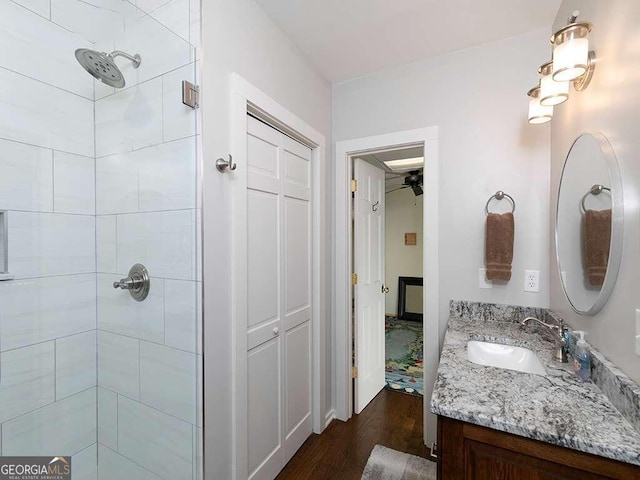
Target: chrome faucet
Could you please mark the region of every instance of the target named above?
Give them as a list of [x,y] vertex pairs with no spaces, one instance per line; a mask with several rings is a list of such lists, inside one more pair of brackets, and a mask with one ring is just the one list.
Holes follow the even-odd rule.
[[521,323],[521,325],[527,325],[529,321],[534,321],[547,328],[554,333],[554,339],[556,342],[557,348],[554,354],[554,360],[563,363],[568,363],[568,359],[566,349],[566,344],[565,333],[569,330],[561,319],[559,325],[554,325],[546,323],[534,317],[526,317]]

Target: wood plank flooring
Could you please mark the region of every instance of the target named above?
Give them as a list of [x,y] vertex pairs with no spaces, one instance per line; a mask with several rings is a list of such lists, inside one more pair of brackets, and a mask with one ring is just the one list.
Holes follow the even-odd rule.
[[360,415],[354,415],[347,423],[335,419],[321,435],[312,435],[304,444],[279,475],[276,480],[359,480],[373,447],[378,444],[400,451],[424,457],[428,457],[428,451],[423,442],[423,398],[383,389]]

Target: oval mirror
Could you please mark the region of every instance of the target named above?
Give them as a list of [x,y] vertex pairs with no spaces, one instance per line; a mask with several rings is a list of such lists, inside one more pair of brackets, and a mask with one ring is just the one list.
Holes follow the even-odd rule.
[[594,315],[602,309],[612,293],[617,277],[622,253],[623,227],[623,197],[621,177],[615,153],[605,136],[599,133],[583,133],[575,140],[566,158],[559,187],[556,222],[556,247],[557,261],[564,293],[575,312],[585,315]]

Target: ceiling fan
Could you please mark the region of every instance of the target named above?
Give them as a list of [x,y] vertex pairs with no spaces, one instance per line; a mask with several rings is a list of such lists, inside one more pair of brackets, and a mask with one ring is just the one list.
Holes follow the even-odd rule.
[[406,174],[399,174],[400,176],[404,175],[404,180],[402,185],[398,187],[391,189],[385,193],[389,193],[397,191],[402,189],[411,188],[415,196],[419,196],[423,194],[423,188],[422,190],[423,180],[423,175],[420,170],[415,170],[407,172]]

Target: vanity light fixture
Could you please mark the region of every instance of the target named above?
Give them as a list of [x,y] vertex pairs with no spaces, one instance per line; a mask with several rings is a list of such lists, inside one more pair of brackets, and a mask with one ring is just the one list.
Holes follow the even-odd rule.
[[576,22],[580,11],[574,11],[568,20],[568,24],[552,35],[551,40],[553,47],[553,68],[552,79],[558,82],[573,81],[577,91],[585,89],[591,78],[595,62],[595,53],[589,50],[588,34],[592,31],[592,24],[587,22]]
[[541,124],[550,121],[553,116],[553,107],[567,101],[569,96],[570,84],[573,84],[575,91],[581,91],[586,89],[590,82],[595,68],[595,51],[589,50],[588,35],[592,29],[592,24],[587,22],[576,22],[580,11],[574,11],[568,19],[568,24],[553,34],[550,41],[553,46],[553,60],[539,67],[538,72],[541,77],[539,85],[530,90],[527,95],[530,97],[528,121],[532,124]]
[[568,100],[569,96],[569,82],[567,81],[560,82],[553,80],[552,76],[553,68],[553,62],[547,62],[538,69],[538,73],[541,75],[540,86],[540,104],[543,106],[553,106],[558,105]]
[[542,124],[550,121],[553,116],[553,107],[541,105],[540,100],[540,86],[536,86],[530,90],[527,94],[530,98],[528,120],[530,124]]

